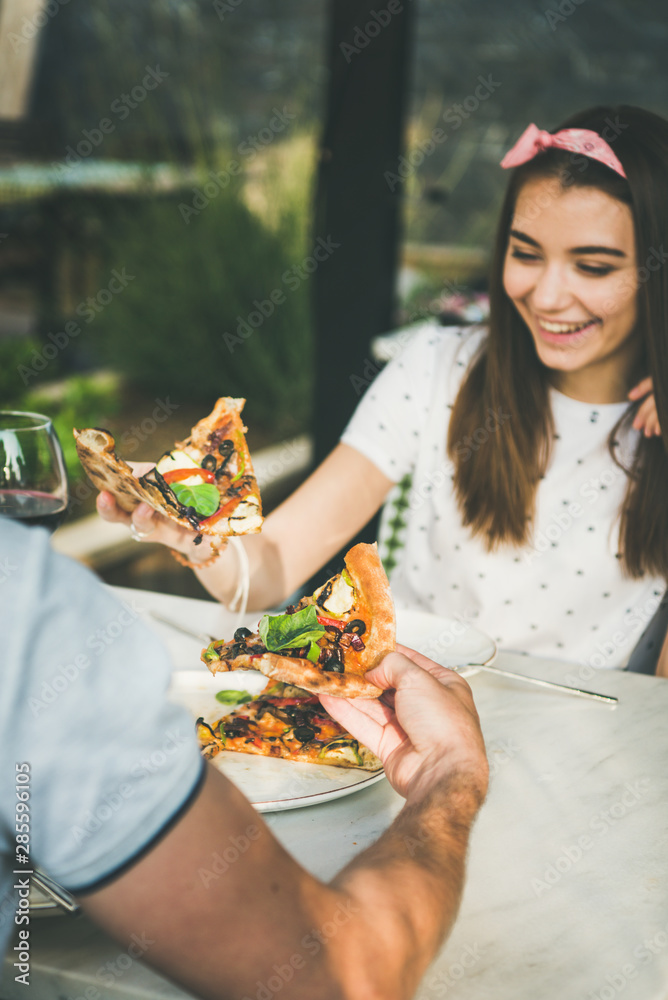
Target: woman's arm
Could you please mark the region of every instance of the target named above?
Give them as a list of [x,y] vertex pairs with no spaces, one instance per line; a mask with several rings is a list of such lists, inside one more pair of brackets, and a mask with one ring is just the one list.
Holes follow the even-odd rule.
[[657,676],[668,678],[668,630],[667,632],[657,664],[656,675]]
[[[266,519],[260,534],[243,537],[243,544],[249,559],[250,577],[249,610],[272,607],[280,603],[306,581],[361,529],[378,510],[393,484],[372,462],[355,449],[340,443],[305,482]],[[98,499],[98,511],[106,520],[133,522],[149,541],[162,543],[186,555],[203,585],[215,597],[226,605],[232,598],[237,586],[239,570],[237,554],[229,547],[208,567],[197,568],[196,561],[205,561],[211,553],[207,538],[198,547],[192,545],[195,534],[178,527],[143,503],[130,516],[119,509],[110,494],[104,492]]]

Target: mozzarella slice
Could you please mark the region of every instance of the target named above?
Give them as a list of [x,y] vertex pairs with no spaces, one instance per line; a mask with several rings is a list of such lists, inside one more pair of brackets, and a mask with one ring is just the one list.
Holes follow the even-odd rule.
[[236,533],[247,532],[260,529],[262,523],[262,519],[258,512],[258,502],[256,497],[249,497],[243,499],[239,504],[232,515],[229,519],[231,529]]
[[[186,453],[180,450],[175,450],[162,456],[156,465],[157,471],[164,475],[166,472],[190,468],[200,468],[199,464]],[[194,477],[191,482],[195,482]],[[202,481],[200,477],[199,482]]]
[[[324,603],[320,604],[323,609],[336,616],[340,616],[350,611],[354,604],[354,590],[343,578],[343,576],[339,576],[334,582],[331,593]],[[314,595],[317,600],[321,591],[325,588],[320,588]]]

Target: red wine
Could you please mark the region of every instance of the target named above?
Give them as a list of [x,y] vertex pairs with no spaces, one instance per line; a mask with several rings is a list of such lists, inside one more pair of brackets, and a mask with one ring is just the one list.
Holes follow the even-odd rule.
[[34,491],[12,490],[0,490],[0,515],[22,521],[29,526],[42,526],[51,531],[55,530],[64,519],[67,509],[67,503],[60,498],[47,494]]

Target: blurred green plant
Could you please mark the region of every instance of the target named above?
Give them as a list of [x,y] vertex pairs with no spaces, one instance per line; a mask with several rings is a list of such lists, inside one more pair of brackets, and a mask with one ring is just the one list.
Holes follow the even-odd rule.
[[77,455],[72,428],[104,425],[110,416],[119,412],[121,405],[117,380],[85,376],[73,376],[54,387],[27,390],[21,400],[21,408],[45,414],[51,418],[62,446],[71,490],[80,481],[87,481]]
[[38,350],[41,346],[38,340],[30,337],[14,336],[0,340],[0,408],[7,409],[17,408],[26,410],[25,406],[20,405],[22,399],[26,392],[26,386],[19,374],[19,367],[26,364],[32,356],[33,350]]
[[[96,318],[90,329],[90,341],[103,363],[111,365],[142,391],[153,394],[169,394],[201,403],[203,413],[219,395],[242,396],[247,399],[246,419],[277,435],[294,433],[305,428],[310,411],[312,382],[312,349],[308,299],[308,276],[293,269],[304,259],[303,242],[294,235],[303,231],[302,207],[290,202],[278,219],[265,222],[244,203],[239,184],[221,189],[212,183],[213,197],[197,199],[193,191],[179,196],[117,202],[104,234],[104,251],[108,267],[124,268],[135,278]],[[189,215],[181,207],[203,204]]]

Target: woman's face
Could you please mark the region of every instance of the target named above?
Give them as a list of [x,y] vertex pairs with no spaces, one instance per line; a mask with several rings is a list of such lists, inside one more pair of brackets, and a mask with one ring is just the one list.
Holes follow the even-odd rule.
[[578,187],[564,189],[556,179],[529,180],[521,189],[515,208],[504,266],[504,288],[531,333],[540,360],[554,372],[554,387],[572,397],[594,403],[615,402],[625,400],[639,343],[634,333],[638,281],[633,219],[628,206],[597,189]]

